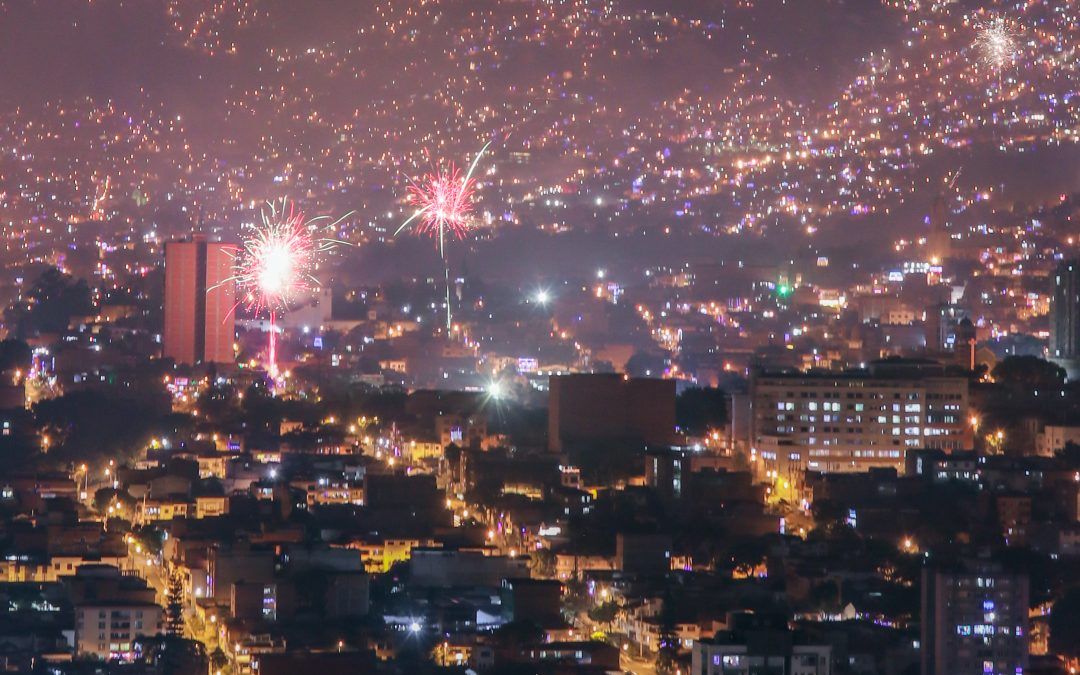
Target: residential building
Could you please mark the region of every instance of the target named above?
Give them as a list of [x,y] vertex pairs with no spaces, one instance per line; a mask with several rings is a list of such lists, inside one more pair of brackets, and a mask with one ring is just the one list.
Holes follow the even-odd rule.
[[799,632],[789,630],[782,618],[753,615],[735,615],[731,620],[732,629],[718,632],[714,638],[696,641],[693,646],[691,672],[697,675],[755,675],[765,673],[772,675],[830,675],[832,671],[832,646],[813,643]]
[[235,322],[233,314],[235,303],[235,283],[231,281],[234,255],[231,245],[219,242],[209,242],[203,237],[197,236],[191,240],[166,243],[163,354],[179,363],[234,363]]
[[1029,578],[1006,570],[1000,565],[985,559],[964,560],[955,566],[925,567],[922,574],[921,675],[1014,675],[1026,671],[1028,664]]
[[861,472],[878,467],[892,467],[904,471],[906,451],[927,448],[953,452],[969,447],[973,441],[968,421],[968,379],[924,374],[922,370],[888,372],[873,369],[839,374],[757,374],[751,381],[752,430],[751,455],[761,460],[754,468],[770,476],[798,483],[806,470],[825,472]]
[[75,610],[75,653],[81,656],[92,656],[104,660],[132,661],[135,657],[133,646],[136,639],[141,636],[152,636],[161,632],[162,608],[154,603],[96,603],[77,606]]
[[551,377],[549,383],[549,408],[548,445],[551,452],[562,452],[564,448],[587,444],[631,442],[643,445],[668,446],[675,443],[675,381],[668,380],[628,378],[617,374],[575,374]]

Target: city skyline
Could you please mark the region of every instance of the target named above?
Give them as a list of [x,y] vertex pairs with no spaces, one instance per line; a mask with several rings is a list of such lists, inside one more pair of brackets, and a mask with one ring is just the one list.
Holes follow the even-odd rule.
[[1080,224],[1080,0],[0,0],[0,564],[0,670],[41,675],[682,675],[1069,675],[1080,671]]

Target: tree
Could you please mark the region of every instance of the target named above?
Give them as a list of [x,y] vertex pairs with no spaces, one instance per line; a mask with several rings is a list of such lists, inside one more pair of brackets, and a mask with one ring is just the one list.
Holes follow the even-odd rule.
[[1066,461],[1071,465],[1080,464],[1080,444],[1075,443],[1070,441],[1062,448],[1056,452],[1056,456]]
[[129,515],[132,513],[137,501],[126,491],[109,487],[99,489],[94,493],[93,502],[95,510],[100,514],[105,514],[110,504],[116,503],[120,505],[123,512]]
[[0,371],[4,371],[19,368],[24,369],[28,367],[31,359],[31,350],[28,344],[22,341],[13,339],[5,339],[0,344]]
[[166,604],[164,614],[164,624],[166,636],[182,637],[184,632],[184,620],[183,583],[179,574],[173,573],[169,575],[166,591]]
[[729,547],[728,552],[733,571],[739,576],[749,578],[753,573],[756,567],[766,559],[768,552],[768,542],[760,537],[751,538],[741,537],[734,540]]
[[679,395],[676,400],[676,419],[678,426],[688,433],[694,435],[703,435],[710,429],[715,429],[723,426],[727,420],[726,407],[726,394],[722,389],[706,388],[690,388]]
[[215,671],[220,671],[228,664],[228,660],[227,656],[219,645],[209,655],[209,661],[211,668]]
[[59,397],[40,401],[34,405],[33,412],[37,428],[55,430],[55,443],[48,456],[60,464],[64,462],[96,464],[108,459],[123,460],[141,455],[152,437],[174,437],[194,422],[190,416],[171,413],[168,394],[159,380],[150,391],[130,391],[126,388],[99,389],[74,391]]
[[1050,651],[1068,659],[1080,659],[1080,587],[1074,587],[1066,592],[1062,597],[1055,601],[1049,617],[1049,647]]
[[84,280],[76,280],[54,268],[48,268],[36,281],[23,298],[10,307],[7,312],[7,324],[14,326],[16,334],[23,337],[37,333],[58,333],[66,330],[72,316],[87,315],[92,309],[90,289]]
[[659,354],[654,352],[636,351],[627,362],[625,368],[626,373],[634,377],[650,377],[657,378],[662,376],[667,366],[666,358],[664,354]]
[[838,502],[828,499],[818,499],[813,502],[811,509],[816,527],[827,533],[832,533],[846,527],[848,513],[846,507]]
[[658,618],[659,622],[658,629],[658,650],[655,664],[658,675],[667,675],[675,671],[678,653],[678,640],[676,628],[676,616],[673,597],[670,588],[666,586]]
[[517,652],[528,645],[544,642],[544,630],[534,622],[526,620],[519,620],[503,624],[494,632],[493,637],[497,645],[509,653]]
[[992,371],[992,375],[995,380],[1005,386],[1025,391],[1043,389],[1049,389],[1062,386],[1066,379],[1066,371],[1062,368],[1053,363],[1034,356],[1027,355],[1023,356],[1011,356],[998,363]]
[[142,654],[142,662],[155,666],[161,675],[206,675],[208,663],[204,645],[198,641],[170,635],[160,635],[152,637],[140,637],[137,641],[136,651]]
[[574,614],[589,608],[592,602],[592,598],[589,594],[587,584],[582,580],[575,578],[570,578],[564,585],[565,592],[564,599],[564,607],[569,611]]
[[531,556],[531,569],[535,578],[551,578],[555,576],[556,568],[556,557],[555,553],[548,549],[541,549],[534,552]]
[[812,608],[819,611],[832,612],[838,611],[842,603],[842,598],[841,589],[835,580],[829,579],[813,587],[810,592],[808,602]]
[[604,624],[606,628],[610,629],[610,624],[618,617],[619,607],[617,603],[609,600],[589,609],[587,614],[592,621],[596,623]]

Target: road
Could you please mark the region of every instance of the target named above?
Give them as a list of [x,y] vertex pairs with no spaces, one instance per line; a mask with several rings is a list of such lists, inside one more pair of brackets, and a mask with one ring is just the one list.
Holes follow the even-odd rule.
[[635,675],[656,675],[655,661],[651,659],[640,659],[631,655],[623,651],[620,661],[620,668]]

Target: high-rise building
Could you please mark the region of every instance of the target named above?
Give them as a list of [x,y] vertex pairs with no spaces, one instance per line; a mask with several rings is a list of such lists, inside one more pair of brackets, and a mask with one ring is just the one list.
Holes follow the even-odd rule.
[[232,246],[219,242],[208,242],[202,237],[197,236],[190,241],[171,242],[166,245],[164,355],[180,363],[230,363],[234,361],[235,320],[232,312],[235,302],[235,284],[231,281],[233,262]]
[[1080,259],[1063,262],[1052,275],[1054,284],[1051,301],[1050,355],[1053,360],[1072,361],[1080,360]]
[[761,460],[754,463],[756,469],[798,484],[806,471],[830,472],[860,472],[879,467],[891,467],[903,473],[907,450],[929,448],[950,452],[970,447],[973,440],[968,422],[968,379],[942,376],[943,368],[913,361],[911,368],[885,361],[865,371],[821,374],[757,374],[751,379],[752,453]]
[[627,378],[617,374],[576,374],[551,377],[549,383],[549,451],[561,452],[568,447],[596,444],[627,443],[658,446],[671,446],[675,441],[675,382],[671,380]]
[[947,226],[948,212],[944,191],[935,197],[932,207],[930,219],[930,231],[927,237],[927,245],[928,261],[933,265],[940,265],[951,256],[951,236]]
[[922,574],[921,675],[1016,675],[1026,671],[1028,663],[1028,614],[1029,580],[1026,575],[1011,573],[989,560],[974,559],[952,567],[925,567]]

